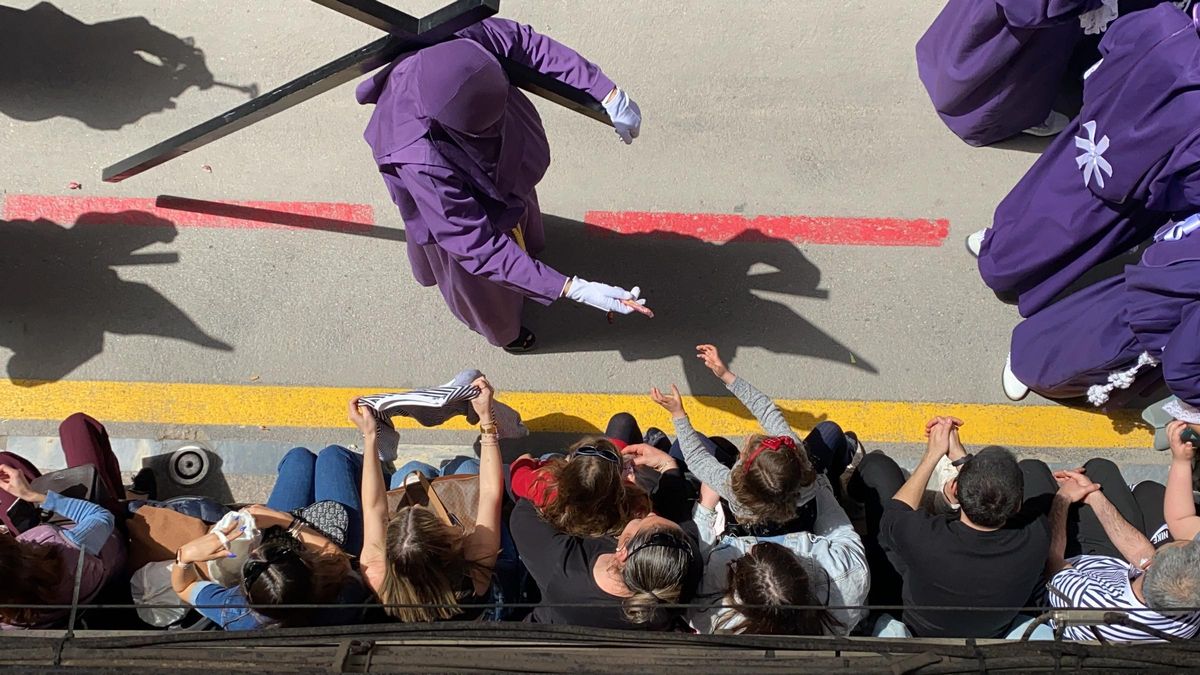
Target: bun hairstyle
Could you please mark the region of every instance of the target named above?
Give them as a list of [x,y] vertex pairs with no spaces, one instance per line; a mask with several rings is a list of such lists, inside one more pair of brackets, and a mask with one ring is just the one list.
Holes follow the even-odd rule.
[[825,609],[801,609],[793,606],[825,606],[828,599],[820,600],[812,594],[807,570],[799,558],[788,548],[772,542],[757,543],[747,554],[729,564],[728,585],[731,604],[737,612],[728,614],[718,625],[718,629],[739,633],[758,634],[818,635],[832,633],[843,625]]
[[703,565],[696,543],[678,527],[659,527],[640,530],[625,544],[627,555],[622,572],[624,584],[634,594],[623,602],[623,608],[626,619],[635,624],[649,624],[661,626],[682,615],[682,609],[666,609],[663,605],[687,604],[693,600],[703,573]]
[[[609,440],[602,438],[585,438],[572,446],[566,456],[553,459],[543,469],[545,478],[534,485],[534,490],[541,489],[541,517],[557,530],[569,535],[587,538],[617,535],[630,520],[646,515],[651,510],[651,501],[645,490],[625,479],[626,474],[619,450]],[[578,452],[581,448],[590,449],[586,455]]]
[[[0,604],[19,605],[42,605],[51,603],[50,595],[64,582],[64,578],[74,574],[74,570],[67,570],[58,548],[46,545],[19,541],[14,536],[0,535],[0,571],[5,581],[0,586]],[[42,611],[35,607],[0,608],[0,621],[14,626],[30,626],[39,623],[39,615]]]
[[431,622],[453,618],[463,612],[458,602],[474,594],[473,575],[491,571],[464,557],[464,534],[461,529],[444,524],[433,511],[423,506],[407,506],[398,510],[387,526],[385,577],[378,596],[384,605],[410,605],[406,606],[385,606],[384,611],[390,616],[404,622]]
[[765,523],[784,523],[794,518],[798,499],[803,489],[815,482],[816,474],[803,443],[798,443],[788,436],[775,436],[755,435],[748,438],[730,475],[731,490],[742,506],[754,515],[744,519],[748,524]]
[[264,531],[261,544],[251,554],[243,566],[242,588],[255,611],[285,626],[304,625],[315,610],[309,609],[276,608],[272,605],[313,604],[329,603],[336,596],[337,580],[332,578],[316,554],[309,552],[299,540],[282,527],[272,526]]

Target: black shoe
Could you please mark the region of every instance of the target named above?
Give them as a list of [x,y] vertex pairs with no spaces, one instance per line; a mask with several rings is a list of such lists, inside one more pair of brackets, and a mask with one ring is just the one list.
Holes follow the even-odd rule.
[[655,427],[649,427],[644,435],[644,442],[665,452],[669,452],[671,445],[670,438],[661,430]]
[[536,346],[536,336],[523,325],[517,338],[503,348],[507,352],[513,354],[518,354],[530,351]]
[[158,499],[157,481],[153,471],[148,467],[143,467],[134,477],[131,485],[129,488],[131,491],[147,495],[146,499],[154,501]]

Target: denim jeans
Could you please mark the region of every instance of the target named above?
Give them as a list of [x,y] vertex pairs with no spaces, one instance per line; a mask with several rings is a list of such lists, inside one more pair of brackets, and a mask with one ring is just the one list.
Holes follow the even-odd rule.
[[350,518],[344,551],[352,555],[360,555],[362,546],[362,530],[361,477],[363,465],[362,456],[341,446],[331,445],[316,454],[301,446],[287,452],[278,465],[276,482],[266,505],[279,511],[289,512],[322,501],[335,501],[347,507]]
[[473,457],[463,456],[457,456],[444,463],[440,469],[424,462],[418,461],[410,461],[403,465],[391,476],[390,489],[396,489],[402,486],[406,477],[415,471],[422,473],[427,478],[431,480],[440,476],[461,475],[475,475],[479,473],[479,460]]

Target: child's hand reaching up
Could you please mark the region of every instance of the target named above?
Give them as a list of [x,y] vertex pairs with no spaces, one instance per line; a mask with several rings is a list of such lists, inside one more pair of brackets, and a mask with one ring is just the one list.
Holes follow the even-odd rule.
[[728,385],[732,384],[736,380],[737,376],[730,371],[728,369],[722,360],[716,347],[710,344],[701,344],[696,347],[697,353],[697,357],[719,378]]

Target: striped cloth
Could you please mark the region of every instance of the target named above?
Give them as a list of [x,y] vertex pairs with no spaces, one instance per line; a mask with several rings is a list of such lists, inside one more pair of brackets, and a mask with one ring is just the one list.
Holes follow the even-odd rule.
[[379,419],[390,426],[392,416],[410,416],[423,426],[430,427],[440,425],[450,418],[464,414],[472,424],[479,420],[470,406],[469,401],[479,396],[480,392],[479,388],[474,386],[457,386],[452,383],[444,386],[412,390],[407,392],[378,394],[360,397],[359,403],[375,410]]
[[[1069,608],[1124,609],[1132,620],[1171,635],[1186,639],[1194,637],[1200,628],[1200,611],[1174,617],[1165,616],[1147,608],[1133,593],[1130,582],[1143,573],[1123,560],[1106,556],[1082,555],[1068,561],[1073,566],[1056,573],[1049,582],[1048,599],[1054,608]],[[1069,625],[1063,634],[1067,639],[1084,641],[1101,639],[1116,642],[1140,642],[1159,641],[1158,638],[1131,627],[1101,625],[1097,626]]]

